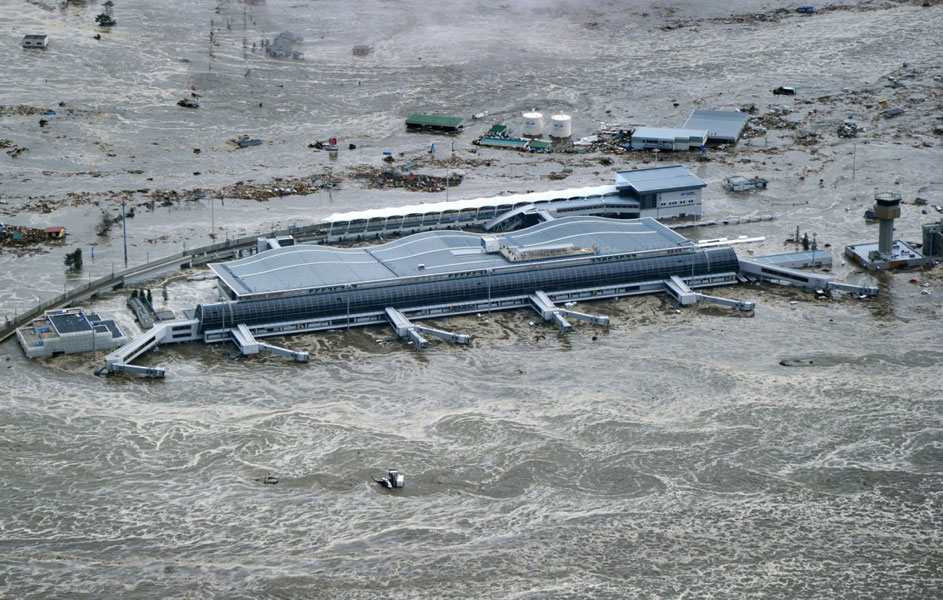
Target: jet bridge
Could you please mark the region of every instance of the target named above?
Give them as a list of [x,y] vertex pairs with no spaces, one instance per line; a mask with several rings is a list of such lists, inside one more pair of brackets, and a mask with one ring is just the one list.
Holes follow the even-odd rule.
[[199,323],[196,319],[181,320],[164,321],[156,324],[151,328],[124,345],[105,356],[105,367],[99,371],[112,373],[117,372],[126,372],[144,375],[151,378],[164,378],[165,370],[160,367],[147,367],[130,364],[145,353],[156,348],[159,344],[168,343],[188,342],[197,339],[196,329]]
[[820,290],[830,291],[834,289],[845,291],[865,296],[878,296],[878,290],[877,286],[859,286],[835,281],[833,277],[821,274],[803,272],[796,270],[740,258],[739,262],[740,274],[752,279],[763,280],[802,286],[811,291]]
[[755,309],[755,303],[751,301],[736,300],[713,296],[708,295],[693,291],[679,276],[672,276],[668,279],[664,281],[666,294],[677,300],[681,306],[690,306],[702,301],[713,303],[734,308],[743,311],[751,311]]
[[244,324],[240,324],[236,327],[229,330],[232,341],[236,344],[240,351],[245,356],[251,356],[266,351],[279,355],[291,358],[296,362],[309,362],[309,353],[302,351],[296,351],[276,346],[258,341],[252,334],[248,327]]
[[554,321],[558,326],[562,334],[566,334],[572,331],[572,325],[566,320],[565,316],[577,319],[591,322],[598,325],[609,326],[609,317],[600,315],[593,315],[565,309],[557,307],[545,292],[538,290],[533,294],[528,296],[532,307],[538,312],[545,321]]
[[421,335],[424,333],[451,342],[461,344],[465,344],[469,342],[470,338],[467,334],[459,333],[453,333],[425,326],[417,325],[413,323],[402,313],[396,309],[391,307],[386,307],[385,312],[390,323],[399,337],[412,340],[418,349],[425,349],[428,345],[428,341]]

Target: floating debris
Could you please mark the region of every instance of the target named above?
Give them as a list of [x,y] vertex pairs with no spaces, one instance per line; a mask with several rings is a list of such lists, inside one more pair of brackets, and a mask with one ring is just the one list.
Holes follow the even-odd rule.
[[95,18],[96,24],[102,27],[110,27],[116,25],[117,21],[107,14],[101,13]]
[[230,141],[241,149],[262,144],[262,140],[254,138],[250,138],[246,135],[243,135]]
[[374,479],[374,482],[388,489],[399,488],[403,488],[405,484],[404,475],[398,473],[398,469],[389,469],[387,476],[379,479]]
[[[411,163],[400,169],[388,168],[382,169],[364,165],[352,169],[351,177],[362,181],[364,187],[376,189],[403,188],[410,191],[439,192],[445,190],[447,186],[452,187],[460,185],[464,178],[464,172],[454,172],[444,176],[424,175],[407,171],[416,167],[413,160]],[[393,157],[387,157],[389,162],[394,162]]]

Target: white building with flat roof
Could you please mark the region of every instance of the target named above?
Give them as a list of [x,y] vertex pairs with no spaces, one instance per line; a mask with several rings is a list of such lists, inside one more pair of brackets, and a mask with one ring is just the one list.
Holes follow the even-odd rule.
[[654,127],[639,127],[633,133],[631,139],[631,146],[634,150],[657,149],[661,150],[684,151],[700,148],[706,144],[708,136],[707,129],[658,128]]
[[126,343],[128,338],[117,323],[111,319],[103,319],[96,313],[86,313],[80,306],[62,309],[45,311],[44,315],[17,329],[17,338],[27,356],[31,358],[47,357],[59,354],[68,354],[116,348]]

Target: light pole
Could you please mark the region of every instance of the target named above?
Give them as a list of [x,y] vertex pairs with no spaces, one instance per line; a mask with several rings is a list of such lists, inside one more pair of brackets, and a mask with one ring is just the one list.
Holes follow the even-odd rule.
[[488,271],[487,283],[488,287],[488,313],[490,316],[492,307],[491,294],[491,277],[494,271],[494,268],[489,268]]
[[855,200],[857,199],[856,190],[856,142],[853,145],[853,199]]
[[215,204],[212,196],[210,200],[211,212],[211,233],[210,235],[211,239],[215,240],[215,217],[214,206]]
[[124,265],[126,269],[128,266],[128,251],[127,240],[126,217],[126,198],[122,197],[121,199],[122,213],[123,242],[124,248]]
[[348,333],[350,330],[350,296],[351,284],[345,284],[346,300],[346,309],[347,313],[346,318],[346,329]]

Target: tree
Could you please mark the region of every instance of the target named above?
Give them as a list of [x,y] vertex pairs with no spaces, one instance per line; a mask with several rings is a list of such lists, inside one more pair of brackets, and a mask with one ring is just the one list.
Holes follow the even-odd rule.
[[78,248],[74,251],[66,254],[64,260],[64,264],[68,267],[70,271],[74,271],[81,270],[83,265],[82,252],[81,248]]
[[150,289],[147,289],[146,292],[146,298],[148,302],[148,303],[152,303],[152,294]]

